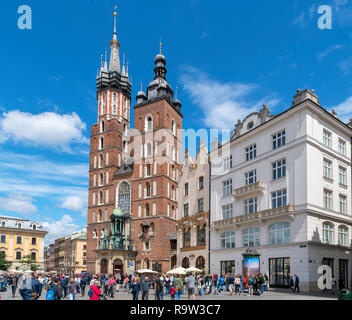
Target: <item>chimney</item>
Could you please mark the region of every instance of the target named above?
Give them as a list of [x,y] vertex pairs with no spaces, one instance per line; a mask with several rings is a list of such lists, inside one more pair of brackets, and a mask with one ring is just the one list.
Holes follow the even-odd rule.
[[297,93],[294,97],[294,101],[293,101],[292,105],[295,106],[303,102],[303,101],[310,100],[314,102],[315,103],[320,105],[320,100],[319,102],[318,97],[315,93],[313,89],[312,90],[306,89],[303,91],[302,91],[299,89],[298,88]]

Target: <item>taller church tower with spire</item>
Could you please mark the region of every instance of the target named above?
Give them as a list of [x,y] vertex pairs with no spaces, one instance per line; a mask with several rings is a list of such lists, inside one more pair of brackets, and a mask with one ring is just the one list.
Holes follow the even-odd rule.
[[105,55],[105,62],[102,57],[100,70],[98,72],[96,81],[97,89],[98,111],[97,123],[91,127],[90,150],[89,183],[88,220],[87,233],[87,270],[90,272],[96,272],[96,266],[97,250],[104,233],[109,229],[110,217],[113,211],[116,207],[116,201],[115,197],[116,189],[113,182],[113,175],[129,157],[128,149],[129,145],[130,117],[131,95],[132,86],[129,77],[128,70],[124,64],[121,71],[119,52],[120,48],[120,44],[117,38],[116,24],[117,14],[118,13],[114,12],[114,29],[113,38],[110,42],[111,53],[110,56],[110,64],[107,60],[107,51]]
[[181,103],[174,95],[173,89],[166,79],[166,59],[162,52],[162,46],[160,42],[160,52],[155,56],[154,78],[150,83],[145,94],[142,89],[137,95],[137,102],[134,108],[134,130],[130,129],[131,84],[126,66],[120,67],[119,49],[120,45],[117,39],[116,26],[116,13],[113,14],[115,18],[113,39],[110,43],[111,48],[110,63],[102,61],[97,77],[98,121],[91,129],[90,170],[87,239],[87,271],[93,273],[122,273],[127,274],[142,268],[161,272],[165,272],[176,266],[176,221],[178,206],[178,178],[180,169],[182,142],[182,122]]

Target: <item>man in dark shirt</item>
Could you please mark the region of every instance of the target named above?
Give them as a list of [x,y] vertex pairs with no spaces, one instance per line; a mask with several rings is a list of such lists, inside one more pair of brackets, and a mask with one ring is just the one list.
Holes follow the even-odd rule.
[[149,285],[150,285],[148,277],[145,277],[142,282],[141,286],[142,294],[142,300],[148,300],[149,298]]

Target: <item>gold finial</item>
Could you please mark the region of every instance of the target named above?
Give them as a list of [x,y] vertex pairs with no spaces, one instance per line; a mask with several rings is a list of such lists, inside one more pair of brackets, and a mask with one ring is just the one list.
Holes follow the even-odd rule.
[[162,54],[162,38],[160,38],[160,54]]
[[141,91],[143,91],[143,81],[141,79]]
[[116,4],[114,8],[115,9],[114,14],[115,18],[117,15],[117,11],[118,7]]
[[178,93],[178,86],[176,86],[175,98],[177,99]]

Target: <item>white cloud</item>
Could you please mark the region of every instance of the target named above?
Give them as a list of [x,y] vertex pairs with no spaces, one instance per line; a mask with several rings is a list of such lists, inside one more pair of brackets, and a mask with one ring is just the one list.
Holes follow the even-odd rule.
[[74,223],[74,219],[69,215],[64,215],[61,219],[61,220],[56,221],[48,220],[50,221],[41,222],[42,226],[43,226],[44,230],[48,231],[48,233],[45,238],[46,245],[47,244],[53,243],[56,239],[72,235],[74,232],[78,231],[80,227]]
[[8,212],[14,212],[20,214],[24,214],[35,213],[37,210],[36,206],[32,203],[32,199],[33,198],[19,195],[9,195],[9,197],[7,198],[0,198],[0,208],[5,211]]
[[328,48],[324,51],[319,53],[317,56],[318,61],[321,61],[329,55],[336,51],[340,50],[345,46],[341,45],[335,45],[333,46]]
[[200,107],[203,113],[203,121],[206,126],[210,128],[228,128],[232,129],[237,119],[242,119],[250,113],[257,111],[264,102],[270,107],[277,105],[280,100],[272,96],[263,98],[258,101],[253,101],[249,96],[257,86],[250,84],[246,84],[231,82],[224,83],[212,79],[206,74],[193,67],[186,67],[181,78],[183,88],[190,96],[194,103]]
[[345,101],[338,105],[332,108],[333,109],[337,112],[338,116],[343,122],[348,123],[350,119],[351,117],[352,119],[352,96],[348,98]]
[[85,203],[81,197],[75,196],[70,196],[69,198],[68,196],[62,204],[61,207],[69,210],[76,211],[82,211]]
[[86,128],[86,124],[82,122],[78,115],[75,113],[62,115],[52,112],[47,112],[39,114],[33,114],[14,110],[3,114],[3,115],[0,119],[0,142],[3,141],[12,140],[16,142],[27,143],[31,145],[55,148],[60,148],[64,151],[70,151],[70,143],[88,144],[89,140],[83,135],[83,132]]
[[351,57],[347,59],[342,61],[339,64],[338,62],[338,66],[343,73],[345,74],[349,74],[352,67],[352,57]]
[[298,26],[300,27],[304,27],[306,24],[306,17],[305,12],[302,12],[299,16],[294,19],[293,24]]

